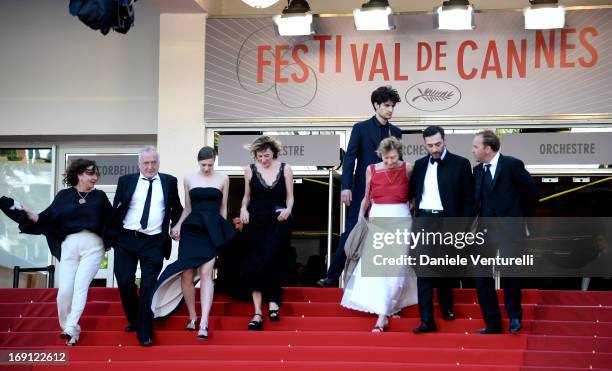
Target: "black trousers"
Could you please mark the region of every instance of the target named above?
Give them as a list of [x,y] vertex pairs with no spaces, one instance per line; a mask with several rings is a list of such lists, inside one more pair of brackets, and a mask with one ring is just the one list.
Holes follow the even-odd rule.
[[[453,288],[458,280],[454,278],[440,277],[417,277],[418,304],[421,322],[429,326],[434,324],[434,315],[433,296],[434,286],[436,289],[438,302],[443,313],[445,313],[453,310],[454,301]],[[421,210],[417,210],[415,219],[413,225],[413,230],[418,231],[423,229],[427,232],[437,232],[443,230],[443,213],[428,213]]]
[[[476,277],[475,284],[480,307],[487,328],[494,329],[501,329],[502,322],[497,295],[495,288],[495,283],[493,277]],[[502,278],[502,285],[504,293],[504,303],[509,319],[515,319],[522,320],[522,313],[521,302],[522,298],[521,289],[521,279],[514,277]]]
[[[138,338],[143,341],[153,336],[153,316],[150,306],[154,287],[163,266],[164,256],[162,250],[164,238],[161,234],[154,236],[136,236],[133,231],[124,230],[118,237],[114,252],[114,271],[120,293],[124,313],[130,325],[136,328]],[[137,292],[135,273],[139,262],[141,271],[140,291]]]
[[[511,257],[518,256],[518,252],[522,244],[524,232],[524,225],[519,218],[508,218],[503,220],[490,217],[481,219],[479,227],[488,230],[487,250],[491,254],[498,250],[501,257]],[[487,328],[496,329],[501,329],[501,316],[498,299],[493,278],[489,276],[475,278],[475,284],[480,307]],[[515,319],[522,320],[522,311],[521,304],[522,300],[521,287],[521,277],[502,277],[501,284],[504,294],[504,300],[505,310],[510,320]],[[503,276],[505,271],[502,266],[501,272]]]
[[422,322],[428,325],[432,324],[434,320],[433,293],[434,286],[436,289],[438,302],[443,313],[445,313],[453,310],[454,301],[453,290],[453,280],[450,278],[436,278],[425,277],[417,279],[418,299],[420,318]]

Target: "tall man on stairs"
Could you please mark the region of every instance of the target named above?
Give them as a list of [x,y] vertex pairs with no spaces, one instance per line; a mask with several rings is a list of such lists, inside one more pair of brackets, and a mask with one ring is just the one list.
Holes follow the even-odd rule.
[[365,193],[366,170],[369,165],[379,162],[380,159],[376,152],[381,141],[391,135],[401,140],[401,130],[389,122],[392,117],[395,106],[401,100],[398,92],[390,86],[381,86],[371,93],[371,103],[375,113],[370,119],[357,123],[353,126],[343,164],[341,202],[349,208],[346,215],[345,230],[341,236],[340,241],[325,278],[319,280],[317,284],[322,287],[328,287],[337,286],[337,282],[344,268],[347,257],[344,250],[346,239],[357,222],[360,206]]

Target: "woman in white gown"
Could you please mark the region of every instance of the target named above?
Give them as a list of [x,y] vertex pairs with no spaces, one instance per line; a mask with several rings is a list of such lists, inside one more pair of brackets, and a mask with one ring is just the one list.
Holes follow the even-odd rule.
[[[359,217],[364,218],[369,207],[369,217],[383,217],[406,218],[406,227],[410,232],[412,222],[407,198],[409,178],[412,173],[413,166],[400,160],[403,145],[396,137],[390,137],[382,140],[377,151],[383,161],[369,166],[366,172],[366,192],[361,204]],[[413,269],[407,266],[401,267],[401,274],[394,277],[370,276],[362,277],[362,259],[360,259],[355,268],[345,288],[341,305],[351,309],[377,314],[378,316],[373,332],[383,332],[388,324],[388,316],[398,312],[403,308],[417,303],[417,279]],[[373,246],[365,245],[362,251],[362,258],[366,249],[373,249]]]

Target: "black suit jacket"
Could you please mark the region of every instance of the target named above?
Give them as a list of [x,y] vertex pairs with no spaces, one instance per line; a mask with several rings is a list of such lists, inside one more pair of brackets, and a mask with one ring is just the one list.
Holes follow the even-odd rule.
[[[493,217],[510,217],[533,216],[538,202],[538,189],[534,181],[531,176],[527,171],[522,161],[513,157],[500,154],[493,179],[492,187],[491,208],[493,215],[486,215]],[[482,211],[481,189],[483,185],[484,169],[483,164],[479,164],[474,167],[475,191],[474,196],[478,212]]]
[[[358,123],[353,126],[346,153],[344,158],[342,176],[342,189],[348,189],[352,190],[352,201],[351,206],[355,204],[358,211],[362,199],[365,193],[365,175],[367,167],[371,164],[381,161],[376,152],[381,141],[378,119],[374,116],[369,119]],[[389,127],[389,134],[401,140],[401,130],[397,127],[390,123],[386,123]],[[357,163],[355,168],[355,162]]]
[[[111,240],[114,247],[116,240],[123,227],[123,221],[128,211],[131,200],[136,188],[141,173],[126,174],[119,178],[113,204],[113,211],[110,219],[105,231],[105,237]],[[162,248],[165,258],[169,258],[171,251],[172,242],[168,232],[170,227],[176,225],[180,217],[183,210],[178,193],[177,178],[167,174],[159,173],[163,193],[165,209],[162,225],[162,233],[164,240]]]
[[[439,191],[442,204],[444,211],[444,216],[449,217],[468,217],[473,216],[474,210],[474,183],[469,160],[463,157],[450,153],[447,148],[443,161],[438,165],[437,178]],[[409,195],[409,199],[415,199],[415,208],[418,208],[423,196],[425,178],[430,156],[428,155],[415,162],[413,175],[410,180]]]

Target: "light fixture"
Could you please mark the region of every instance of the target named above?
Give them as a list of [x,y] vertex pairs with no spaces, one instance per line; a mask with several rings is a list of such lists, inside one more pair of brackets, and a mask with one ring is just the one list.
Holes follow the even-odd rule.
[[557,29],[564,28],[565,24],[565,8],[559,5],[557,0],[529,0],[530,5],[531,6],[523,9],[525,29]]
[[243,2],[252,7],[257,8],[266,8],[278,2],[280,0],[242,0]]
[[355,28],[358,30],[390,30],[396,28],[393,19],[393,12],[387,0],[370,0],[366,3],[362,4],[361,8],[354,9],[353,13]]
[[284,8],[281,15],[277,15],[273,17],[278,34],[284,36],[297,36],[314,34],[314,30],[312,26],[312,15],[310,12],[310,8],[306,0],[290,0],[287,7]]
[[475,28],[474,17],[474,11],[473,6],[469,4],[469,0],[448,0],[443,2],[442,6],[434,8],[434,28],[441,30],[471,30]]

